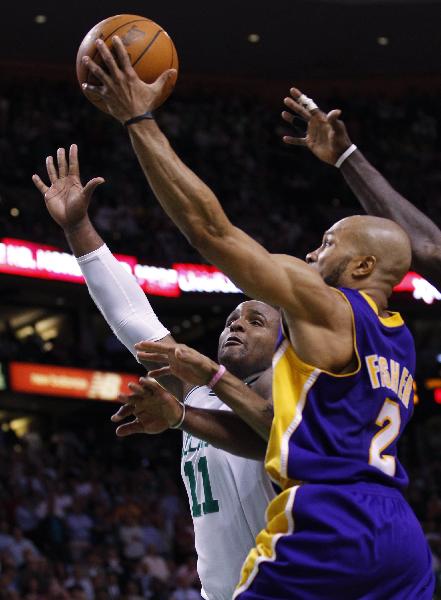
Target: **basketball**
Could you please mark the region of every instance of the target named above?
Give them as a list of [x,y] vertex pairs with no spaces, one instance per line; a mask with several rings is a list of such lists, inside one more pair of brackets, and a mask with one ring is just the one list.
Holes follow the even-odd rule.
[[[81,61],[84,56],[88,56],[106,70],[95,44],[97,39],[101,38],[112,52],[112,39],[116,34],[120,37],[128,53],[133,67],[140,78],[147,83],[152,83],[166,70],[170,68],[178,69],[178,59],[176,50],[172,40],[163,28],[153,21],[144,17],[128,14],[123,14],[110,17],[100,22],[91,29],[84,38],[78,50],[76,61],[76,68],[77,76],[80,86],[84,83],[95,85],[100,84]],[[90,92],[82,89],[87,98],[100,109],[107,113],[104,102]]]

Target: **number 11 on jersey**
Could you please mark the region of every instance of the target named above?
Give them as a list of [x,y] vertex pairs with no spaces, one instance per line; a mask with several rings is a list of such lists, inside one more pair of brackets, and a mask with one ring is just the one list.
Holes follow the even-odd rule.
[[208,468],[207,459],[204,455],[198,459],[197,468],[198,472],[201,473],[202,479],[204,497],[204,501],[201,503],[198,498],[196,486],[196,475],[191,461],[186,461],[184,465],[184,472],[189,482],[190,488],[192,507],[192,517],[199,517],[203,514],[207,514],[214,513],[219,511],[219,502],[213,498],[211,485]]

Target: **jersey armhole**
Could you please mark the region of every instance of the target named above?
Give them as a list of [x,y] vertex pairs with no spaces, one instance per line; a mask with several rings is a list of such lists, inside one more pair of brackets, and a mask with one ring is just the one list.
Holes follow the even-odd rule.
[[191,387],[187,393],[185,395],[183,399],[183,403],[186,404],[191,394],[198,389],[205,386],[193,386],[195,387]]
[[353,307],[348,297],[340,289],[336,288],[334,290],[342,296],[348,305],[351,314],[353,341],[353,349],[355,354],[356,362],[355,368],[351,371],[347,373],[334,373],[325,369],[320,368],[305,362],[298,356],[294,348],[286,334],[285,334],[282,325],[282,332],[284,336],[286,344],[282,343],[277,350],[273,359],[273,367],[288,348],[292,359],[295,364],[297,369],[304,373],[308,374],[313,371],[317,371],[337,379],[341,379],[351,377],[359,373],[362,365],[358,349],[356,319]]

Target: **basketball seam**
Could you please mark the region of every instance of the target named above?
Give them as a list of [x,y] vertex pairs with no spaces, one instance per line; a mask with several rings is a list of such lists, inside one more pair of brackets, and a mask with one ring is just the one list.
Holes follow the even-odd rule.
[[162,29],[159,29],[155,34],[151,40],[146,47],[134,62],[132,65],[133,69],[134,68],[136,64],[140,61],[158,37],[163,31]]
[[[102,38],[102,41],[105,42],[121,28],[134,23],[147,21],[148,22],[152,22],[151,20],[146,18],[141,18],[143,19],[135,19],[131,21],[129,21],[120,25],[113,30],[104,38]],[[98,52],[97,48],[94,53],[90,58],[94,61]],[[88,68],[88,73],[86,81],[86,83],[89,83],[89,77],[91,74]]]

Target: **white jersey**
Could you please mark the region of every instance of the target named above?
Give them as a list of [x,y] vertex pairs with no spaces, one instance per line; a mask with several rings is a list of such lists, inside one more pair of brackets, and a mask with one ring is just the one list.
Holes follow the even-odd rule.
[[[233,592],[238,582],[242,565],[249,551],[255,544],[255,537],[265,525],[265,512],[268,504],[275,496],[271,483],[265,471],[263,462],[242,458],[216,448],[184,431],[181,471],[188,495],[194,526],[196,551],[198,556],[197,570],[202,584],[202,596],[207,600],[231,600]],[[186,397],[186,404],[195,408],[231,410],[206,386],[193,388]]]

